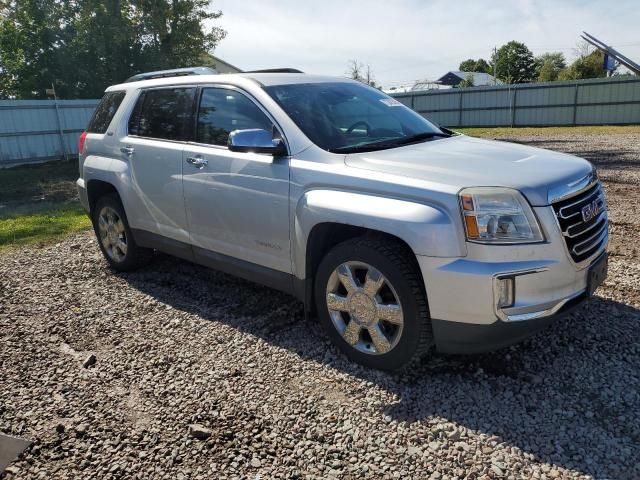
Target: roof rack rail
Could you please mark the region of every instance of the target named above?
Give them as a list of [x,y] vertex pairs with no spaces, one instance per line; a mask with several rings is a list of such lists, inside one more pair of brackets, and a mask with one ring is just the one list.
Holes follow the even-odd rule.
[[144,80],[182,76],[197,75],[214,75],[218,73],[214,68],[208,67],[189,67],[187,68],[183,68],[141,73],[128,78],[124,83],[134,82]]
[[305,73],[295,68],[272,68],[270,69],[264,69],[258,70],[246,71],[243,73]]

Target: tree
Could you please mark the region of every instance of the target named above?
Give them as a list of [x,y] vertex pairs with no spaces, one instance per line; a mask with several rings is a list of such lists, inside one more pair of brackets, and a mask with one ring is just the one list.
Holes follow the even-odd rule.
[[98,97],[108,85],[122,82],[133,74],[152,70],[183,67],[200,64],[203,55],[213,50],[226,33],[218,26],[208,26],[204,23],[218,19],[222,13],[208,10],[210,0],[13,0],[0,2],[0,97],[33,98],[46,98],[45,90],[53,83],[60,98]]
[[376,85],[372,70],[368,64],[366,65],[359,61],[355,59],[348,61],[348,67],[346,73],[349,78],[356,80],[368,85],[375,87]]
[[346,73],[348,77],[354,80],[362,81],[364,65],[356,59],[348,60],[348,65]]
[[18,76],[15,74],[22,69],[26,63],[24,47],[26,40],[22,34],[11,24],[7,24],[4,28],[0,28],[0,52],[12,52],[8,55],[2,55],[0,58],[0,92],[8,92],[4,95],[12,99],[17,88]]
[[524,83],[532,81],[536,75],[536,64],[535,59],[531,51],[523,43],[515,41],[511,41],[497,49],[496,53],[492,55],[492,62],[495,66],[497,78],[507,83]]
[[184,67],[195,64],[204,52],[212,51],[225,35],[225,31],[218,27],[212,27],[207,30],[204,25],[205,21],[219,19],[221,12],[214,12],[206,10],[211,0],[134,0],[130,2],[141,11],[140,26],[145,33],[143,44],[143,54],[155,59],[154,63],[161,68],[175,68]]
[[481,58],[476,61],[475,69],[474,72],[487,73],[491,73],[491,67],[487,61]]
[[65,19],[73,15],[73,7],[66,2],[39,0],[20,0],[0,3],[1,7],[0,18],[0,66],[3,78],[0,82],[0,97],[33,97],[32,92],[39,90],[43,97],[46,88],[50,88],[55,78],[65,75],[70,69],[69,58],[61,52],[61,47],[67,46],[73,34],[72,26]]
[[473,87],[474,85],[474,79],[472,74],[468,73],[465,77],[457,86],[459,88],[464,88]]
[[570,80],[596,78],[606,77],[606,72],[603,67],[604,61],[604,55],[600,50],[596,50],[584,56],[579,57],[567,68],[560,72],[559,77],[560,80]]
[[545,53],[537,57],[536,56],[537,81],[542,82],[554,81],[558,79],[560,72],[566,68],[566,61],[563,53],[559,52],[554,52],[552,53]]
[[136,10],[132,2],[124,2],[117,0],[98,1],[94,0],[84,0],[79,6],[79,11],[74,22],[76,32],[69,50],[78,65],[89,67],[75,69],[74,79],[59,79],[59,84],[72,84],[72,91],[69,96],[77,95],[92,98],[100,97],[105,85],[117,83],[140,71],[155,67],[155,62],[143,56],[143,43],[140,38],[140,32],[145,31],[138,22],[141,15]]
[[459,71],[466,72],[471,72],[475,71],[476,61],[473,59],[468,59],[460,63],[459,67]]
[[462,62],[459,66],[459,70],[465,72],[471,72],[490,73],[490,66],[488,62],[481,58],[477,60],[472,59],[468,59]]

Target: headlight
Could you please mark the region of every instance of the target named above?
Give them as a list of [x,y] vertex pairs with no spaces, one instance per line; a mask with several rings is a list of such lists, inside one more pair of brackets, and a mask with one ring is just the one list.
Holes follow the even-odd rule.
[[464,218],[467,240],[482,243],[522,243],[539,242],[544,240],[539,224],[531,208],[520,192],[509,188],[487,187],[464,188],[459,194],[462,211]]

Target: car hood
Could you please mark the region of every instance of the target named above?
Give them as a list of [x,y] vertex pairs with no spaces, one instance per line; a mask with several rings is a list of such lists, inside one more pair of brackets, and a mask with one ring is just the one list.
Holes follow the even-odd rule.
[[498,186],[514,188],[522,192],[533,206],[548,205],[549,191],[562,188],[589,174],[593,168],[588,161],[571,155],[507,142],[486,140],[460,135],[391,149],[346,155],[345,161],[348,166],[385,173],[410,177],[460,188],[480,186]]

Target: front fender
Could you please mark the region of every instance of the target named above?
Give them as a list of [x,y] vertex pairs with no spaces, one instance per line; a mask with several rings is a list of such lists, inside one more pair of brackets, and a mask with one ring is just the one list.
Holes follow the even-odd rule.
[[439,257],[457,257],[466,255],[464,243],[453,221],[444,209],[431,205],[369,194],[322,189],[306,191],[297,203],[294,222],[295,247],[294,252],[295,271],[299,278],[305,278],[305,265],[307,242],[312,228],[321,223],[336,223],[365,228],[391,234],[405,241],[416,255]]

